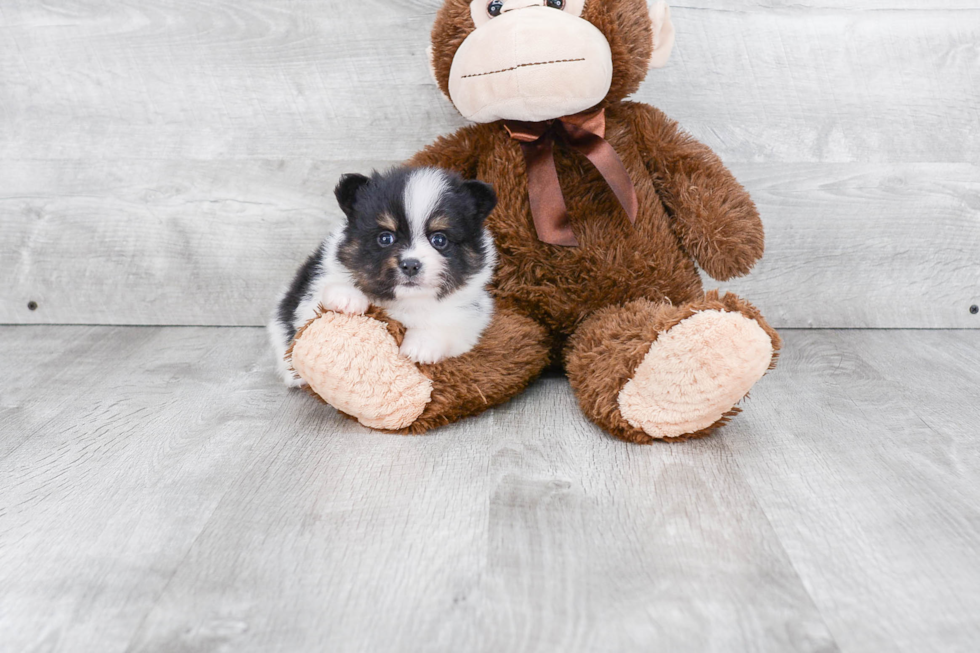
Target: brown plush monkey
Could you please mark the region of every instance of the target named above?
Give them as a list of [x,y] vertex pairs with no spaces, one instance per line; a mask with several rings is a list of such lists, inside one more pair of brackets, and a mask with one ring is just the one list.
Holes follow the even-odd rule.
[[563,365],[586,416],[615,436],[636,443],[704,436],[736,414],[736,405],[774,363],[781,339],[753,306],[733,295],[705,294],[695,264],[720,281],[748,273],[764,251],[763,227],[751,198],[711,150],[686,135],[657,108],[624,100],[640,86],[650,66],[663,64],[674,41],[668,10],[661,2],[650,10],[643,0],[446,0],[435,21],[430,56],[436,82],[463,115],[476,123],[436,142],[410,160],[413,165],[440,166],[494,185],[500,203],[487,222],[499,247],[500,263],[494,284],[497,315],[478,346],[468,354],[433,365],[417,365],[397,355],[403,329],[376,310],[364,317],[324,313],[298,334],[290,357],[294,369],[322,399],[374,429],[419,433],[483,411],[517,395],[550,364]]

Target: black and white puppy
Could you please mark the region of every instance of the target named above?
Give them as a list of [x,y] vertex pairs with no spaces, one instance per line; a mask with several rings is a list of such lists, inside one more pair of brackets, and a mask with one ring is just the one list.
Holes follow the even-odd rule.
[[455,174],[438,168],[397,168],[385,173],[374,173],[370,178],[359,174],[344,175],[334,192],[347,221],[323,241],[317,251],[304,263],[281,298],[269,330],[284,382],[290,386],[304,385],[283,359],[298,329],[314,317],[319,306],[338,312],[361,314],[374,304],[407,327],[400,353],[418,363],[433,363],[466,353],[474,347],[491,320],[494,305],[487,289],[497,262],[495,246],[483,222],[496,206],[497,198],[491,186],[478,181],[465,181]]

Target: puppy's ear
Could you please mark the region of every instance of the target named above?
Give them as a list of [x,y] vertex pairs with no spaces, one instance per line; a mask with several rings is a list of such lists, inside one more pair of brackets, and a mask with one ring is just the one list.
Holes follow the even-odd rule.
[[497,196],[492,186],[488,184],[478,181],[465,181],[462,186],[463,191],[473,198],[476,208],[476,214],[475,218],[481,223],[487,218],[497,205]]
[[340,206],[343,211],[348,218],[353,217],[353,209],[359,190],[370,181],[368,177],[360,174],[345,174],[341,178],[335,190],[335,195]]

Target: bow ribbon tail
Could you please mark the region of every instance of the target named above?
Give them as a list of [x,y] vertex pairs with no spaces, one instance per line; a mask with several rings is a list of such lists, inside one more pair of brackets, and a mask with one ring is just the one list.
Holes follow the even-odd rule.
[[631,223],[635,225],[638,213],[638,202],[635,187],[620,157],[611,144],[600,135],[583,129],[575,125],[564,124],[571,145],[581,153],[594,165],[618,199],[620,204],[626,213]]
[[579,244],[572,230],[560,185],[553,153],[554,140],[546,136],[532,142],[521,142],[521,147],[525,158],[528,180],[530,206],[534,223],[539,239],[543,242],[558,246],[575,247]]

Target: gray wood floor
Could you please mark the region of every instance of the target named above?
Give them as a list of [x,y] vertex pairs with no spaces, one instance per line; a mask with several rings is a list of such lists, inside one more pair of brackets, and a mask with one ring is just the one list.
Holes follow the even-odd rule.
[[590,652],[655,651],[975,651],[980,635],[980,331],[789,331],[781,367],[759,385],[742,416],[718,437],[683,445],[631,446],[612,440],[580,418],[564,378],[546,377],[519,399],[486,415],[419,439],[374,434],[341,419],[306,396],[277,386],[259,329],[75,327],[0,327],[0,651],[74,653],[232,651],[238,653],[384,651]]
[[[714,439],[641,448],[613,441],[581,418],[564,378],[547,377],[510,405],[421,439],[369,433],[303,395],[277,386],[261,329],[281,285],[338,216],[330,191],[341,173],[392,165],[464,123],[428,77],[424,52],[439,0],[207,0],[0,0],[0,324],[223,325],[227,328],[0,326],[0,653],[327,653],[370,652],[527,653],[812,651],[941,653],[979,650],[980,610],[980,331],[789,331],[781,367],[757,387],[744,415]],[[669,67],[652,74],[634,98],[660,107],[721,156],[756,198],[767,228],[767,255],[753,276],[728,285],[754,302],[780,327],[978,328],[980,296],[980,86],[976,82],[980,0],[687,0],[673,3],[679,42]]]

